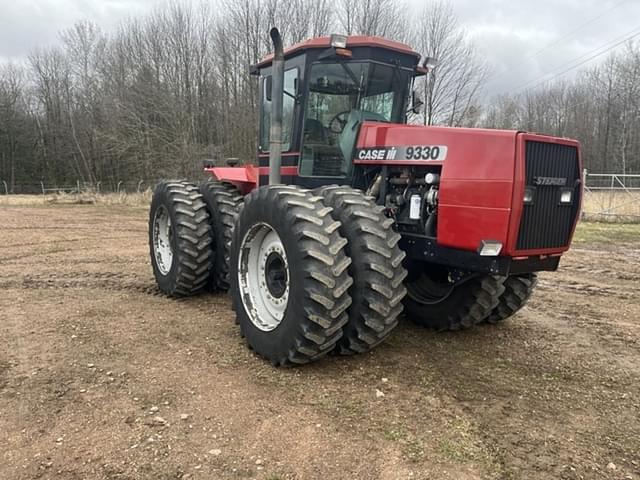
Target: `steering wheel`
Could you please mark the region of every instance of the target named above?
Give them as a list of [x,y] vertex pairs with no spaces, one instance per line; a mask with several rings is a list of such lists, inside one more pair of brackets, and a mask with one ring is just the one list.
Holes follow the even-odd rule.
[[350,110],[346,110],[348,111],[343,111],[336,114],[329,122],[328,127],[330,131],[337,134],[342,133],[347,123]]

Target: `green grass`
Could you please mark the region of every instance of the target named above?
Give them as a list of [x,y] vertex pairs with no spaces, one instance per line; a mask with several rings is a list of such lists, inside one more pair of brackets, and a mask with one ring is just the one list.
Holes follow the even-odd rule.
[[587,222],[582,221],[578,225],[574,237],[573,242],[577,244],[602,243],[640,243],[640,224],[618,223],[609,223]]

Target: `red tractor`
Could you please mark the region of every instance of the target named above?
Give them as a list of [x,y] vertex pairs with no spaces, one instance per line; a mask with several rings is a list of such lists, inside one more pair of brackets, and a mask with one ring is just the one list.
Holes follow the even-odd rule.
[[207,289],[230,290],[240,329],[252,349],[275,365],[303,364],[317,359],[332,351],[347,354],[367,351],[382,342],[397,324],[401,312],[415,323],[440,330],[453,330],[502,321],[524,306],[536,284],[536,271],[556,271],[561,255],[568,250],[579,213],[582,193],[580,149],[578,141],[516,131],[435,127],[406,124],[409,112],[418,110],[420,102],[412,91],[415,78],[428,72],[427,63],[406,45],[381,38],[362,36],[336,36],[313,39],[283,50],[278,30],[271,30],[275,53],[251,68],[260,80],[260,134],[257,166],[205,166],[214,179],[198,186],[184,181],[164,181],[155,188],[150,214],[150,249],[154,273],[161,291],[181,297]]

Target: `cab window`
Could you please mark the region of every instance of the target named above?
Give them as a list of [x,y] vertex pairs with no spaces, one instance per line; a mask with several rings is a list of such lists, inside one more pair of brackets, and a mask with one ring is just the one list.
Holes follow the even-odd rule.
[[303,176],[336,177],[346,177],[350,175],[352,164],[350,156],[357,132],[353,127],[361,120],[370,120],[402,123],[404,119],[404,101],[410,78],[409,73],[395,66],[368,62],[313,63],[310,71],[308,93],[305,107],[301,156],[298,173]]
[[[284,78],[283,115],[283,141],[282,150],[286,151],[290,150],[293,131],[293,126],[295,103],[296,89],[298,74],[298,68],[293,68],[285,71]],[[269,151],[270,135],[271,105],[272,105],[271,94],[267,90],[271,85],[270,76],[265,76],[262,80],[262,102],[260,116],[260,151]]]

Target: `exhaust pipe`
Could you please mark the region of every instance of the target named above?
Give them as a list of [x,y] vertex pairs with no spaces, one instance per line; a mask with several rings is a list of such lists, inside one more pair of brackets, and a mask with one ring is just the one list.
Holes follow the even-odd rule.
[[274,49],[274,54],[272,64],[272,88],[271,95],[272,101],[271,110],[271,114],[269,158],[269,185],[281,184],[281,166],[282,140],[283,97],[284,93],[284,57],[282,40],[278,29],[274,27],[270,31],[270,35]]

